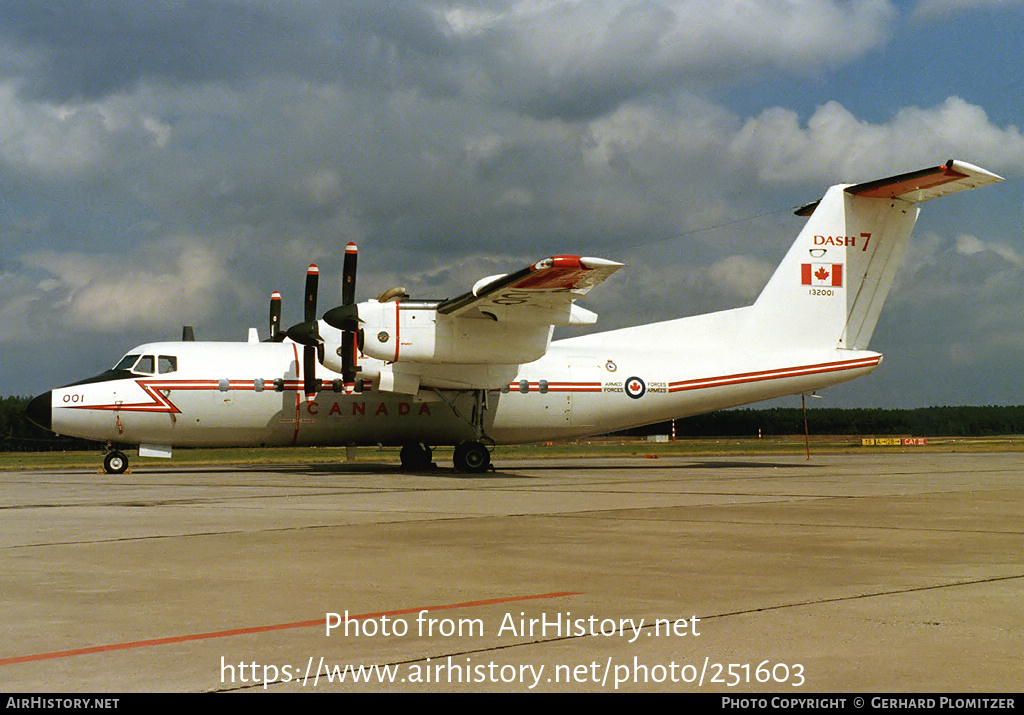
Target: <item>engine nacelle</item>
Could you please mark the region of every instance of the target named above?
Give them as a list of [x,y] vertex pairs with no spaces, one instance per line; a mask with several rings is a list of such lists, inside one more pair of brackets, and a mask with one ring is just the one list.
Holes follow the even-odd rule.
[[395,301],[384,303],[369,301],[358,305],[363,337],[362,354],[388,362],[503,364],[520,364],[537,360],[546,353],[553,329],[551,325],[494,320],[487,317],[452,317],[437,313],[437,303],[420,301]]

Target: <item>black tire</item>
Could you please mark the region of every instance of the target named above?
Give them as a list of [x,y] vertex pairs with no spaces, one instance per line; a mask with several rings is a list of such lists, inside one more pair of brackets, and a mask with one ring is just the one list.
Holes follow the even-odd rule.
[[432,451],[430,447],[417,443],[405,444],[401,449],[400,454],[400,458],[403,469],[415,471],[421,471],[426,470],[432,467]]
[[454,465],[457,471],[468,473],[482,473],[490,467],[490,453],[486,446],[479,442],[465,442],[456,446],[453,458]]
[[126,455],[119,451],[115,450],[105,454],[103,462],[104,470],[109,474],[120,474],[125,472],[128,467],[128,459]]

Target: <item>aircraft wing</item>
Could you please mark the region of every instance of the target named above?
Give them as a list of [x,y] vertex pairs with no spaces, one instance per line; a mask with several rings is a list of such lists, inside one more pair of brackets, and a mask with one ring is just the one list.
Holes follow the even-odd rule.
[[621,263],[598,258],[574,256],[554,256],[539,261],[513,273],[487,277],[477,282],[469,292],[441,302],[437,308],[437,313],[454,317],[491,319],[502,322],[542,323],[556,325],[593,323],[596,318],[595,314],[574,306],[574,302],[621,267]]

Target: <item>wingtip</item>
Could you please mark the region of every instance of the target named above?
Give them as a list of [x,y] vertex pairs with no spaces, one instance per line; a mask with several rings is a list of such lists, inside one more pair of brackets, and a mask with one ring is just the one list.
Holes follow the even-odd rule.
[[603,268],[614,268],[616,269],[621,267],[625,264],[615,261],[594,257],[581,257],[580,262],[584,267],[592,269]]
[[997,174],[965,161],[950,159],[945,165],[947,169],[963,174],[983,180],[983,183],[994,183],[1005,180],[1005,178]]

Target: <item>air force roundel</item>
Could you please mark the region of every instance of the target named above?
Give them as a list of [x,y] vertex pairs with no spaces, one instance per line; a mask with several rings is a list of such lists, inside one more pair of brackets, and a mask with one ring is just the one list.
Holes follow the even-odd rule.
[[625,382],[624,388],[627,395],[634,399],[638,399],[644,395],[646,391],[646,386],[643,380],[638,377],[630,377]]

